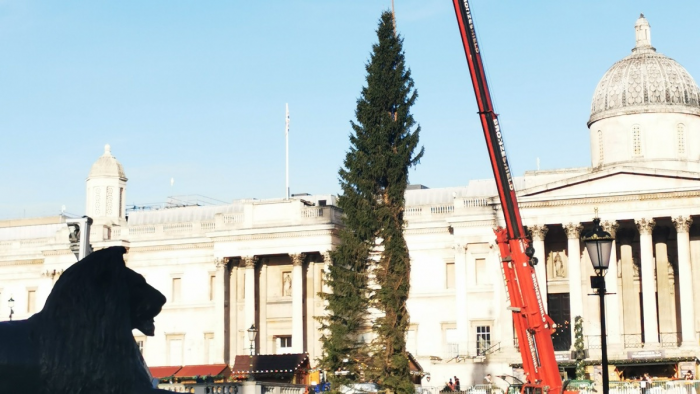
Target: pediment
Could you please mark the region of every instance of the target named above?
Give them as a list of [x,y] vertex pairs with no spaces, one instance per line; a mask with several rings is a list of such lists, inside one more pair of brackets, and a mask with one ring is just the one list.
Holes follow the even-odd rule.
[[700,173],[680,171],[629,167],[615,167],[582,174],[521,190],[517,193],[521,199],[530,200],[588,197],[633,194],[640,194],[687,190],[700,190]]

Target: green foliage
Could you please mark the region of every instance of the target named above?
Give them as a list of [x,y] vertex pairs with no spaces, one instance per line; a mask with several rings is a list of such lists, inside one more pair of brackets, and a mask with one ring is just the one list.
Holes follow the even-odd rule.
[[[575,316],[574,335],[574,348],[577,354],[582,355],[584,351],[583,326],[583,320],[581,316]],[[576,362],[576,379],[581,380],[586,379],[585,364],[584,357],[578,356]]]
[[[361,370],[367,379],[375,380],[388,390],[397,394],[413,393],[405,341],[409,318],[406,306],[410,285],[410,260],[407,246],[403,236],[405,191],[408,184],[408,169],[418,163],[423,154],[423,147],[417,152],[420,128],[409,111],[417,97],[410,71],[406,66],[402,47],[403,41],[393,30],[392,15],[389,11],[382,13],[377,31],[378,43],[373,45],[372,55],[367,66],[367,84],[362,90],[355,112],[356,122],[351,122],[353,132],[350,136],[351,146],[339,172],[342,191],[337,204],[344,210],[346,227],[340,233],[342,244],[331,255],[333,264],[327,281],[334,294],[323,295],[328,302],[329,315],[323,321],[328,336],[323,338],[324,357],[323,366],[330,370],[345,369],[351,372],[347,379],[358,379]],[[371,305],[382,313],[371,328],[377,336],[370,348],[357,340],[361,333],[370,327],[366,309]],[[377,286],[369,287],[368,273],[372,268]],[[378,259],[371,260],[371,252],[378,254]],[[342,363],[342,357],[347,355],[348,362]]]

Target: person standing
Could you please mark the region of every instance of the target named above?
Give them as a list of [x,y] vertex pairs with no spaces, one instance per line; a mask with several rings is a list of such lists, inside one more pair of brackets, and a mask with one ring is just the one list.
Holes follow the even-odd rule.
[[642,389],[642,393],[645,394],[649,394],[652,386],[652,379],[649,374],[650,373],[644,373],[644,374],[642,378],[642,385],[641,383]]

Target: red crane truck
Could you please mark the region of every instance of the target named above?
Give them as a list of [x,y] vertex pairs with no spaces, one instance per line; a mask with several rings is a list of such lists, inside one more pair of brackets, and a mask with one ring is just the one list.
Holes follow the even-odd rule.
[[562,382],[555,356],[551,335],[555,325],[544,309],[534,268],[538,260],[533,257],[534,249],[525,235],[518,206],[516,194],[504,146],[502,133],[493,106],[486,78],[479,45],[476,36],[468,0],[453,0],[454,6],[478,107],[479,114],[495,178],[506,227],[495,230],[501,258],[503,275],[506,283],[508,308],[512,313],[519,348],[522,359],[525,381],[522,390],[522,394],[562,394]]

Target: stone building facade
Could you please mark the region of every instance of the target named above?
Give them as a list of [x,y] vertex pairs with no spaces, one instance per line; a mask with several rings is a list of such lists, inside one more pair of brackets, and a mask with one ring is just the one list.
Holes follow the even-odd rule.
[[[539,259],[536,271],[548,311],[559,327],[553,338],[559,361],[570,360],[574,316],[583,316],[588,361],[600,360],[600,335],[597,298],[588,296],[593,269],[579,239],[582,231],[590,228],[596,211],[615,240],[607,282],[608,345],[610,359],[642,363],[647,356],[659,363],[697,358],[700,322],[700,232],[700,90],[685,68],[652,48],[649,23],[641,16],[635,27],[636,44],[631,54],[612,66],[595,89],[589,122],[592,167],[528,172],[515,179],[523,219]],[[333,195],[298,196],[288,200],[239,200],[226,205],[182,207],[132,212],[126,217],[126,172],[107,147],[87,176],[86,214],[94,219],[90,236],[93,249],[117,245],[128,247],[127,264],[167,296],[168,302],[156,320],[156,335],[150,339],[134,333],[150,366],[233,363],[235,356],[253,351],[263,354],[308,352],[313,361],[321,355],[319,324],[315,318],[324,314],[324,304],[317,293],[328,290],[323,281],[329,252],[338,245],[342,218]],[[411,319],[406,345],[436,386],[457,374],[464,384],[480,383],[484,373],[510,373],[519,361],[493,228],[504,223],[493,180],[473,180],[465,187],[435,189],[412,188],[406,192],[406,237],[412,260],[411,294],[408,302]],[[69,248],[69,231],[63,217],[0,221],[0,316],[10,316],[6,298],[14,298],[13,319],[23,319],[40,309],[59,274],[77,260]],[[259,331],[255,344],[248,343],[246,330],[254,324]]]

